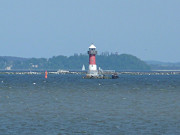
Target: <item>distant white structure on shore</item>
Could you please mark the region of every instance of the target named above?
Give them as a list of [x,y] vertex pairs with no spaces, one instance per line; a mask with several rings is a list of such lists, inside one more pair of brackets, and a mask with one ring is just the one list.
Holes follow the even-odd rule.
[[38,68],[38,65],[32,65],[33,68]]
[[12,66],[13,65],[6,67],[5,70],[11,70]]

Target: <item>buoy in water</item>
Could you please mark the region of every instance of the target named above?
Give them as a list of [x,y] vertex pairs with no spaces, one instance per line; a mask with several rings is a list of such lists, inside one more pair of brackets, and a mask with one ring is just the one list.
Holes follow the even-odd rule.
[[48,74],[46,70],[45,72],[45,79],[47,79],[47,74]]

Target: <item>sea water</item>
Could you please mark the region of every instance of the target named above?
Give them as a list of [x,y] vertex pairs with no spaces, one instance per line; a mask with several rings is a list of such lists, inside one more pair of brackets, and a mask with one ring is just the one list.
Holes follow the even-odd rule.
[[118,79],[82,79],[82,75],[48,75],[48,79],[44,79],[44,75],[10,75],[0,74],[0,135],[97,135],[139,135],[143,134],[164,135],[176,135],[180,134],[180,75],[120,75]]

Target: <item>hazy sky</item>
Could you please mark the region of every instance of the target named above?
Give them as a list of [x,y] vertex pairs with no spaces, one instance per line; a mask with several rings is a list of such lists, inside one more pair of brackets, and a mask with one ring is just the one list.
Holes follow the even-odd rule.
[[85,53],[92,42],[97,48],[98,52],[107,51],[131,54],[136,56],[143,60],[156,60],[174,62],[180,61],[180,0],[0,0],[0,56],[38,57],[50,57],[60,55],[72,55],[75,53]]

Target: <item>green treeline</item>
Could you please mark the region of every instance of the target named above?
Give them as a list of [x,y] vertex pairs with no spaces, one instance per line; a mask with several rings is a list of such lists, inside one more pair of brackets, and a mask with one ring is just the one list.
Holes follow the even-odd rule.
[[[57,70],[61,69],[68,70],[81,70],[83,63],[85,66],[87,70],[88,66],[88,62],[89,60],[88,55],[76,54],[74,56],[70,56],[70,57],[60,55],[58,56],[52,56],[54,57],[48,59],[44,58],[27,58],[7,57],[0,57],[0,69],[3,70],[7,69],[16,70]],[[146,63],[134,56],[126,54],[116,55],[118,54],[104,54],[102,53],[101,55],[97,55],[96,58],[96,63],[98,67],[101,67],[101,69],[108,70],[127,71],[146,71],[150,70],[150,65],[149,67]]]

